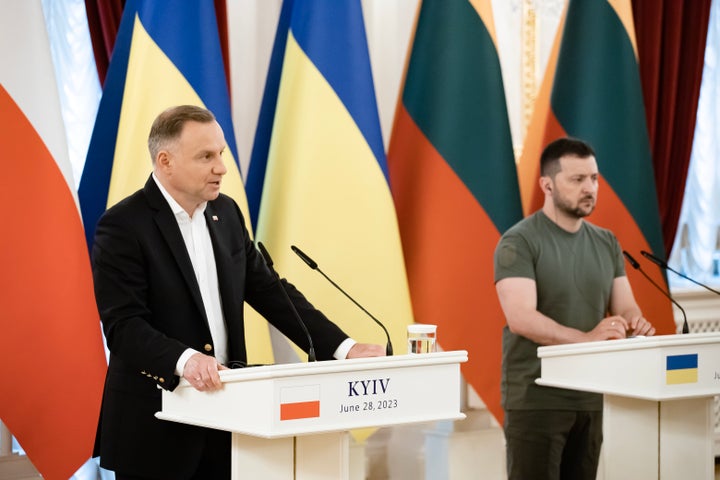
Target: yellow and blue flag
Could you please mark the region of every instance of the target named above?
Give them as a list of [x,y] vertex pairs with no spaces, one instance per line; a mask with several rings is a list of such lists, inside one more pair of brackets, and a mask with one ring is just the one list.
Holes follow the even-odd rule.
[[282,5],[272,51],[255,135],[245,185],[250,217],[253,226],[257,226],[260,203],[267,165],[267,158],[273,129],[280,79],[290,25],[290,16],[293,6],[293,0],[285,0]]
[[[212,111],[224,132],[228,147],[225,158],[228,171],[223,180],[222,192],[234,198],[247,217],[247,203],[240,171],[232,121],[228,88],[221,52],[217,21],[213,3],[199,0],[170,0],[162,2],[147,0],[131,0],[125,5],[79,189],[79,196],[88,245],[92,245],[96,223],[105,209],[142,187],[153,169],[147,147],[147,139],[152,122],[159,113],[169,107],[182,104],[199,105]],[[255,340],[248,343],[248,356],[255,364],[272,362],[267,325],[254,315],[246,316],[247,336]]]
[[386,344],[385,332],[316,272],[309,269],[289,248],[295,245],[312,257],[324,272],[387,326],[396,353],[405,353],[406,326],[413,321],[396,216],[388,181],[388,172],[380,126],[360,0],[336,2],[295,0],[292,5],[274,116],[257,230],[257,235],[274,257],[277,270],[300,288],[306,296],[357,341]]
[[698,353],[693,354],[671,355],[666,356],[666,384],[677,384],[698,383]]

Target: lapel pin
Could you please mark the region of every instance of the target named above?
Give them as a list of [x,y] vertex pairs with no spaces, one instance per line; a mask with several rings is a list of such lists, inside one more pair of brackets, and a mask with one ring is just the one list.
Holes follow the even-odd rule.
[[212,220],[216,222],[218,221],[218,217],[216,215],[212,215]]

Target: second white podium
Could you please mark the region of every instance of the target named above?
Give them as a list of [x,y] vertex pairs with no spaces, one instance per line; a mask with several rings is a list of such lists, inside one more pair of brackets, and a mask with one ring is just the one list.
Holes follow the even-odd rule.
[[713,452],[714,439],[713,396],[720,394],[720,333],[702,333],[698,334],[674,335],[542,347],[538,348],[542,372],[537,384],[605,394],[603,464],[606,479],[679,479],[714,479]]

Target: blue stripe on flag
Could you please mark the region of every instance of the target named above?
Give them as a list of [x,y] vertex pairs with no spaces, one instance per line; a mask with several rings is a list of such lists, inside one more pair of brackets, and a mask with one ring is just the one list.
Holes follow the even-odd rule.
[[78,196],[87,244],[89,251],[93,243],[96,223],[106,208],[119,123],[133,30],[134,11],[127,7],[123,13],[105,82],[101,100],[78,190]]
[[676,370],[683,369],[698,368],[698,354],[687,354],[683,355],[677,355],[667,356],[666,361],[666,370]]
[[387,180],[388,173],[376,102],[367,101],[375,98],[375,94],[361,3],[357,1],[296,0],[291,21],[291,30],[299,45],[332,87],[349,112],[371,148]]
[[269,67],[255,135],[245,187],[250,217],[253,227],[257,227],[258,216],[267,165],[269,148],[272,135],[280,81],[290,23],[290,17],[293,5],[293,0],[284,0],[281,10]]
[[132,44],[134,21],[136,13],[148,33],[188,81],[207,108],[214,113],[225,134],[225,138],[239,168],[239,161],[230,110],[229,94],[225,78],[215,11],[213,5],[201,0],[169,0],[161,3],[150,0],[129,0],[125,5],[92,136],[78,192],[86,239],[89,249],[93,242],[96,223],[106,208],[113,165],[130,52]]
[[[208,109],[212,111],[225,134],[225,138],[234,158],[238,159],[232,120],[229,108],[229,96],[219,38],[215,9],[209,2],[201,0],[164,0],[161,6],[154,0],[139,0],[137,7],[139,18],[148,33],[188,81]],[[221,80],[207,72],[223,72]],[[182,12],[172,14],[168,12]]]

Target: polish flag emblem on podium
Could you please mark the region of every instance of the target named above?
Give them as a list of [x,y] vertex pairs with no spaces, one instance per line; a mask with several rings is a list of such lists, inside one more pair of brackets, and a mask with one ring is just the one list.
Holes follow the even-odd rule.
[[283,387],[280,391],[280,421],[293,420],[307,418],[316,418],[320,416],[320,385],[303,385],[305,386]]

